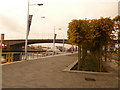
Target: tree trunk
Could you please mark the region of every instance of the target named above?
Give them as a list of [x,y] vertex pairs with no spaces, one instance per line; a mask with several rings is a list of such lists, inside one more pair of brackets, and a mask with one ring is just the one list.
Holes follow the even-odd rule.
[[104,51],[105,55],[105,63],[107,60],[107,45],[105,45],[105,53]]
[[79,42],[78,44],[78,70],[80,70],[81,62],[81,46]]
[[87,50],[83,48],[82,49],[82,59],[83,63],[86,57],[87,51]]
[[100,69],[100,73],[102,70],[102,47],[100,47],[99,54],[99,59]]

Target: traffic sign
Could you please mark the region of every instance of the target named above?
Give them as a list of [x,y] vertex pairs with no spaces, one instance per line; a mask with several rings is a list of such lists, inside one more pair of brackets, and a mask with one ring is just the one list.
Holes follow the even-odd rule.
[[5,49],[6,45],[7,46],[3,41],[1,44],[0,42],[0,47],[2,47],[2,49]]

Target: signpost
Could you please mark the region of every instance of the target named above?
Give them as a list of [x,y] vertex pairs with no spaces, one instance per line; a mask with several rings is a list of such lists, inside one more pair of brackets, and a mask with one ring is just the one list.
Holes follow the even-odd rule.
[[4,38],[4,34],[1,34],[1,38],[0,47],[0,65],[2,62],[1,63],[2,59],[2,48],[3,50],[6,46],[4,42],[3,43]]
[[3,38],[1,33],[1,37],[0,48],[0,63],[1,65],[2,57],[2,43],[1,45],[2,41]]
[[4,47],[8,46],[3,42],[1,42],[0,45],[1,48],[4,49],[6,48]]

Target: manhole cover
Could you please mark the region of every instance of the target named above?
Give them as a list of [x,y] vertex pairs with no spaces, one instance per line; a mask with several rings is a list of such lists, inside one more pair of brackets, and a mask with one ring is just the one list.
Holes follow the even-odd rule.
[[85,78],[86,81],[97,81],[93,78]]

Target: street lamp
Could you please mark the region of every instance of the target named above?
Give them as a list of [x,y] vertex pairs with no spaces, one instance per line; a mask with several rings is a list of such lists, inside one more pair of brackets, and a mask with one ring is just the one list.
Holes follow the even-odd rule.
[[29,6],[31,5],[35,5],[42,6],[44,4],[29,4],[29,0],[28,1],[28,6],[27,19],[27,27],[26,34],[25,47],[25,60],[27,60],[27,48],[28,40],[29,28],[29,21],[28,23],[29,19]]
[[44,4],[29,4],[31,5],[35,5],[42,6]]
[[53,43],[53,56],[55,53],[55,40],[56,36],[55,31],[55,24],[54,27],[54,32]]
[[[55,25],[54,28],[54,32],[53,45],[53,56],[55,53],[55,41],[57,34],[55,34]],[[64,37],[64,33],[63,35],[63,47],[62,51],[64,54],[64,41],[65,43]],[[61,28],[58,28],[58,30],[61,30]]]
[[[63,47],[62,51],[64,54],[65,49],[64,51],[64,33],[63,36]],[[60,27],[59,30],[62,30]]]

